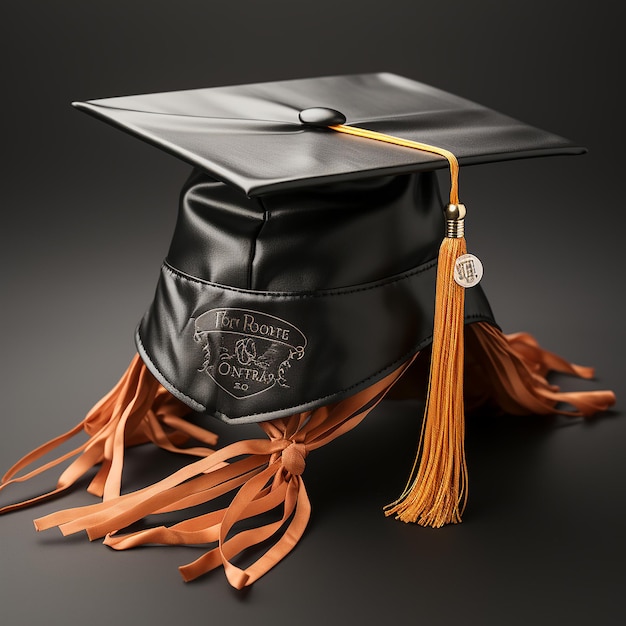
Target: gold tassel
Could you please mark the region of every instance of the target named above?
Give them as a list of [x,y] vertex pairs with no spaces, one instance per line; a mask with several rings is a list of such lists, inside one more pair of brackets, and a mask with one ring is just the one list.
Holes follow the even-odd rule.
[[415,522],[424,526],[440,527],[449,523],[459,523],[467,500],[467,470],[464,447],[463,369],[464,357],[464,288],[454,280],[457,260],[467,252],[463,229],[465,207],[461,204],[450,204],[446,209],[447,232],[439,250],[431,363],[425,415],[418,452],[408,483],[398,500],[386,507],[385,513],[405,522]]
[[416,459],[408,483],[399,499],[385,508],[386,516],[394,515],[404,522],[416,522],[421,525],[439,527],[445,524],[460,522],[467,497],[467,471],[464,448],[463,367],[464,355],[464,288],[477,285],[482,275],[482,267],[479,260],[471,255],[464,259],[458,259],[466,253],[464,230],[465,205],[459,203],[458,188],[459,165],[456,156],[447,149],[343,124],[329,126],[332,130],[413,149],[434,153],[447,159],[450,172],[450,202],[445,210],[446,234],[439,250],[432,351],[426,412]]

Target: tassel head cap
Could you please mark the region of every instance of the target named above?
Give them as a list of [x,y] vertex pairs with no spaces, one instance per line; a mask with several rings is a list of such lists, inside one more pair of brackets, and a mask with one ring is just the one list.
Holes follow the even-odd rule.
[[457,204],[449,204],[445,207],[444,211],[446,227],[446,238],[460,238],[464,237],[465,231],[464,226],[465,224],[466,208],[464,204],[459,203]]

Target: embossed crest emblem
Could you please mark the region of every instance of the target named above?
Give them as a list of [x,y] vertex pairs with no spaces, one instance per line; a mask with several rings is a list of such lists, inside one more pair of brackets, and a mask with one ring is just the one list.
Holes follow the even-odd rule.
[[289,388],[289,371],[293,362],[304,358],[307,340],[304,334],[292,324],[279,318],[253,310],[230,308],[218,308],[205,312],[195,320],[194,340],[202,346],[204,361],[199,371],[207,374],[218,385],[235,398],[243,398],[264,392],[274,387]]

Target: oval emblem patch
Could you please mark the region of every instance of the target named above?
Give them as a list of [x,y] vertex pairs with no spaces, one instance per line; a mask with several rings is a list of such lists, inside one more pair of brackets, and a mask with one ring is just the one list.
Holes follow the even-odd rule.
[[235,398],[243,398],[265,392],[274,387],[288,387],[289,370],[293,362],[303,358],[307,342],[305,335],[291,323],[271,315],[252,310],[232,308],[218,308],[205,312],[195,320],[194,340],[201,345],[205,358],[199,371],[207,374],[219,386]]

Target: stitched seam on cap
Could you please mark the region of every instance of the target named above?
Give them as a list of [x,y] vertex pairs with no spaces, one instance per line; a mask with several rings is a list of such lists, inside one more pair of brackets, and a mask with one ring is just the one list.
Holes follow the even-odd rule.
[[257,244],[259,236],[267,222],[269,215],[261,199],[255,199],[255,200],[263,210],[263,218],[253,237],[248,260],[247,276],[246,281],[247,289],[252,291],[254,261],[256,257]]
[[359,287],[340,288],[331,290],[322,290],[315,292],[266,292],[250,290],[246,290],[201,280],[187,275],[169,265],[166,260],[163,264],[162,268],[172,274],[174,278],[184,281],[215,289],[262,297],[278,297],[298,299],[315,298],[343,295],[372,290],[405,280],[430,270],[437,265],[437,260],[435,259],[422,265],[417,268],[399,276],[396,276]]

